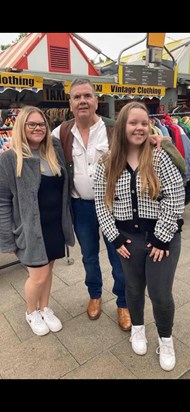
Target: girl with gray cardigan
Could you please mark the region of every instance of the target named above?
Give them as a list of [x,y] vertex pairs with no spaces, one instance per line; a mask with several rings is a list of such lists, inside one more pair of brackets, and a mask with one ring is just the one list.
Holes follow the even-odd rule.
[[26,106],[20,112],[15,123],[12,134],[12,148],[1,154],[0,159],[0,252],[5,253],[15,253],[19,260],[27,267],[29,275],[25,284],[25,296],[27,304],[26,320],[35,334],[44,335],[50,331],[57,332],[62,328],[61,322],[48,306],[52,280],[52,272],[54,260],[65,256],[65,245],[74,246],[74,235],[70,211],[68,191],[68,180],[62,148],[58,139],[52,139],[49,127],[43,112],[38,107]]

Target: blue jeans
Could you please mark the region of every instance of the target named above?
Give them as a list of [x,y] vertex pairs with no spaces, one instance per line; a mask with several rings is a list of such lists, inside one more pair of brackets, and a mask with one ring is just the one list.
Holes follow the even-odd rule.
[[[85,200],[72,198],[72,205],[74,228],[77,238],[81,248],[82,260],[86,274],[85,283],[88,288],[89,295],[93,299],[100,298],[102,293],[102,275],[100,267],[99,256],[100,244],[99,225],[96,213],[94,200]],[[113,244],[109,242],[105,236],[103,236],[112,270],[112,275],[114,279],[114,285],[112,291],[117,297],[116,303],[118,307],[127,308],[125,293],[125,277],[120,260]]]

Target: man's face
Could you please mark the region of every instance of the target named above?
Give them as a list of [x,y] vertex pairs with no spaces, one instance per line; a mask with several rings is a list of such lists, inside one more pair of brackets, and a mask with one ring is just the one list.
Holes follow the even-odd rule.
[[74,115],[75,119],[87,119],[93,117],[97,109],[98,105],[97,97],[95,96],[94,91],[90,84],[86,83],[87,84],[83,84],[74,86],[71,92],[70,99],[70,108]]

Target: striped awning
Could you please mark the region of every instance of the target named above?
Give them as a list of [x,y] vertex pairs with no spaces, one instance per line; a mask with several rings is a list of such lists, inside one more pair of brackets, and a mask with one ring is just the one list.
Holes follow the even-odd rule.
[[6,91],[7,90],[14,90],[20,92],[22,92],[24,90],[28,90],[33,92],[35,93],[37,93],[41,90],[43,90],[43,88],[26,88],[26,87],[23,89],[24,88],[6,87],[0,86],[0,93],[2,93]]

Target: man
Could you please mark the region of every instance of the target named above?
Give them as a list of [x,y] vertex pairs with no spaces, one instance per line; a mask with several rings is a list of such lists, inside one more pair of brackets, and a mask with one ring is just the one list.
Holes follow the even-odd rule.
[[[98,100],[93,86],[88,79],[76,79],[71,83],[70,96],[70,109],[74,115],[74,119],[64,122],[51,132],[54,136],[60,138],[67,164],[72,194],[72,199],[71,199],[74,223],[74,229],[81,248],[82,255],[82,259],[86,274],[85,282],[90,296],[87,312],[88,316],[92,320],[98,319],[101,313],[102,275],[99,260],[99,225],[95,209],[93,179],[96,166],[99,158],[103,153],[108,151],[111,138],[113,133],[114,121],[110,119],[99,117],[96,113],[98,105]],[[112,274],[114,279],[113,292],[117,297],[116,301],[118,316],[118,323],[122,330],[126,331],[131,329],[131,320],[125,297],[125,279],[121,264],[114,246],[103,236],[112,270]]]
[[[102,277],[99,260],[100,239],[99,232],[99,225],[95,209],[93,182],[94,173],[98,159],[103,152],[107,152],[109,145],[109,140],[113,132],[114,121],[110,119],[105,119],[109,122],[109,126],[96,113],[98,102],[93,86],[88,79],[77,79],[71,84],[70,97],[70,107],[75,119],[66,122],[51,132],[55,136],[60,138],[67,164],[72,187],[72,206],[74,222],[74,229],[81,248],[82,255],[82,259],[86,274],[85,283],[88,289],[90,299],[87,310],[87,314],[91,320],[98,319],[101,313]],[[122,268],[114,246],[103,236],[112,270],[112,274],[114,279],[113,293],[117,296],[118,316],[119,325],[124,330],[130,330],[131,326],[131,321],[125,298],[125,280]]]

